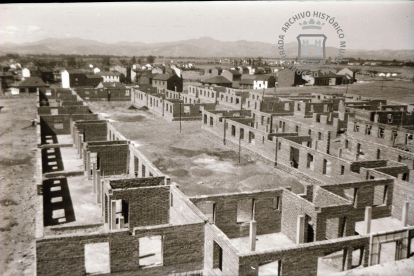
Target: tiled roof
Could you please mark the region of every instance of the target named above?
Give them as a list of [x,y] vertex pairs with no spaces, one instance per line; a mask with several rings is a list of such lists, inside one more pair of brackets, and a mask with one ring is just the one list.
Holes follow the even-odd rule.
[[101,84],[106,88],[124,88],[126,87],[122,84],[118,82],[102,82]]
[[267,81],[272,77],[274,76],[271,75],[259,75],[254,79],[257,81]]
[[240,82],[240,84],[251,85],[253,85],[254,81],[254,79],[242,79]]
[[15,87],[42,87],[46,86],[42,79],[37,77],[28,77],[23,80],[12,85],[10,86]]
[[90,79],[95,78],[101,79],[103,78],[99,75],[93,74],[87,74],[86,77]]
[[167,80],[171,78],[172,76],[168,74],[158,74],[153,76],[153,80]]
[[217,84],[221,84],[225,83],[228,84],[233,83],[226,78],[222,76],[216,76],[211,78],[210,78],[203,81],[202,82],[202,83]]
[[97,74],[101,76],[119,76],[122,74],[119,72],[98,72]]
[[12,77],[13,75],[13,73],[11,72],[0,72],[0,77]]
[[319,72],[318,77],[315,78],[331,78],[344,77],[344,75],[338,75],[332,72],[326,73],[328,74],[324,74],[321,72]]
[[66,71],[70,74],[83,74],[84,72],[82,70],[78,69],[69,69]]

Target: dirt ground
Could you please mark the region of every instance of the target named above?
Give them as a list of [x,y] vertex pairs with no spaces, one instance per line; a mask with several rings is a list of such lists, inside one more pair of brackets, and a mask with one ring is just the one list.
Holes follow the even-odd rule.
[[113,103],[101,102],[91,104],[91,109],[95,112],[102,112],[123,135],[134,143],[157,168],[171,177],[171,182],[176,182],[187,195],[197,195],[256,190],[290,186],[295,193],[303,192],[303,187],[297,179],[290,175],[277,170],[249,155],[242,155],[239,164],[238,154],[219,142],[215,142],[210,138],[205,136],[201,129],[201,121],[182,122],[182,133],[179,132],[180,123],[168,121],[147,111],[135,110],[128,110],[130,103]]
[[0,106],[4,106],[0,113],[0,275],[34,275],[35,269],[35,210],[36,188],[34,176],[35,172],[36,128],[31,126],[31,120],[36,118],[36,94],[24,94],[15,96],[0,96]]

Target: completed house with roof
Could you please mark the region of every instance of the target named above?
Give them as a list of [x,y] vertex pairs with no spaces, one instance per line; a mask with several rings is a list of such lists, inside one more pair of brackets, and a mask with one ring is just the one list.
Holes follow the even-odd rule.
[[224,70],[221,74],[221,75],[230,81],[234,82],[235,81],[241,81],[242,74],[239,71],[235,70]]
[[153,87],[157,87],[158,94],[159,93],[163,93],[167,90],[177,91],[178,92],[182,92],[183,90],[183,79],[177,76],[178,75],[161,74],[157,74],[159,75],[154,75],[152,82]]
[[338,75],[344,75],[348,76],[351,80],[351,83],[353,83],[354,77],[354,72],[351,70],[347,68],[344,68],[337,72]]
[[258,75],[254,80],[253,85],[253,89],[256,89],[271,88],[275,87],[276,80],[274,76],[270,75]]
[[104,82],[120,82],[123,76],[124,79],[125,77],[126,76],[119,72],[100,72],[96,74],[102,77]]
[[216,76],[209,78],[202,81],[201,82],[201,83],[209,85],[215,85],[232,88],[233,82],[228,80],[228,79],[222,76]]
[[32,93],[36,93],[40,90],[38,89],[46,86],[46,85],[43,81],[43,80],[37,77],[28,77],[23,80],[19,82],[15,83],[11,85],[11,94],[14,95],[18,94],[22,92]]
[[320,71],[317,77],[315,77],[315,81],[314,85],[325,86],[325,85],[330,86],[343,84],[344,80],[343,81],[344,78],[347,79],[345,75],[339,75],[335,73],[331,72],[324,74],[321,72]]

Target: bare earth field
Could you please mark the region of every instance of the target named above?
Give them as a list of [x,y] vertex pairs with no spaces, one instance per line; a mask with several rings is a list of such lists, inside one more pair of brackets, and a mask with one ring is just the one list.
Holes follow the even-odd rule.
[[170,176],[172,182],[176,182],[187,195],[196,195],[254,190],[290,186],[294,192],[303,192],[303,185],[292,176],[277,170],[249,156],[242,156],[240,164],[238,162],[238,154],[228,148],[221,143],[215,142],[204,135],[201,129],[201,121],[182,122],[182,134],[179,133],[179,122],[170,122],[149,112],[128,110],[129,103],[109,103],[102,102],[94,103],[91,107],[94,112],[102,112],[123,135],[130,140],[164,173]]
[[36,142],[36,128],[31,126],[31,121],[36,115],[36,95],[29,95],[25,94],[16,96],[0,96],[0,106],[4,106],[0,114],[0,275],[34,275],[35,269],[35,244],[34,240],[35,232],[35,208],[36,188],[34,175],[36,166],[35,156]]

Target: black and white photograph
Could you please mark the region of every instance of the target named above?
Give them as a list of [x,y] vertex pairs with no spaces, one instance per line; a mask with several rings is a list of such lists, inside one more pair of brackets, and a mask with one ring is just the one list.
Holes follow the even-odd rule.
[[414,1],[223,1],[176,2],[0,3],[0,276],[79,276],[90,275],[137,276],[331,276],[414,276]]

